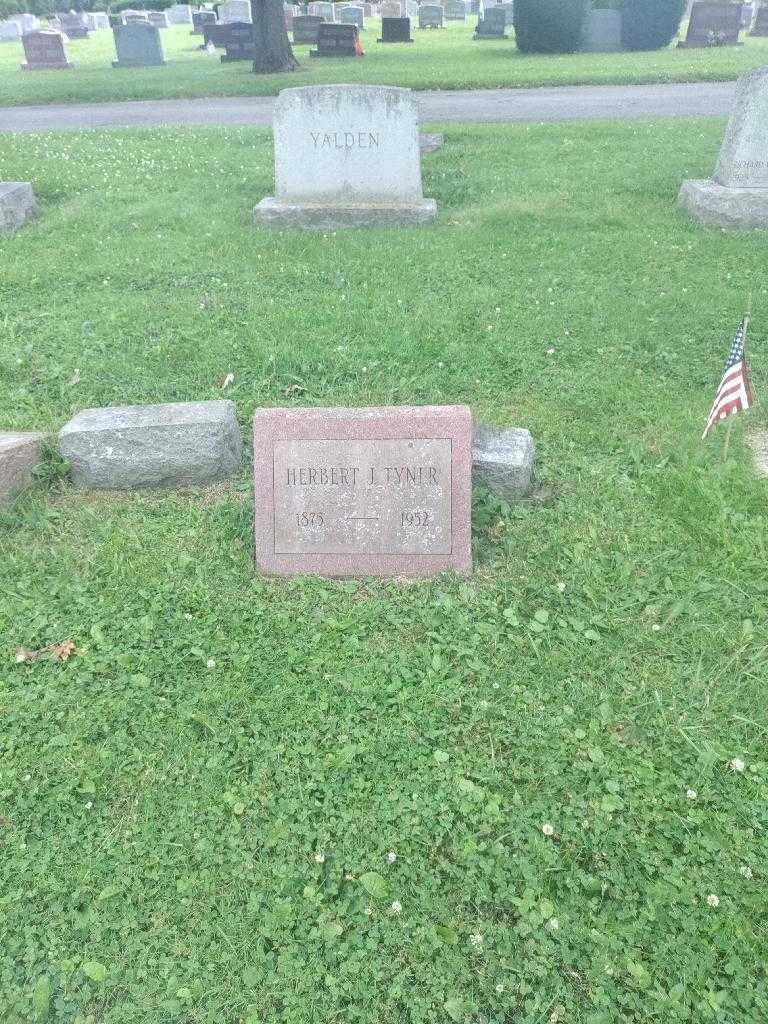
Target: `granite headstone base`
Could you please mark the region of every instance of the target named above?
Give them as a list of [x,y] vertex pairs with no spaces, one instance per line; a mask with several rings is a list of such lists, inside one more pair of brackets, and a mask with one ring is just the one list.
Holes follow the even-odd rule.
[[400,204],[330,204],[290,203],[282,202],[272,197],[266,197],[253,208],[254,224],[271,227],[319,230],[389,226],[419,226],[433,222],[437,215],[436,200],[425,198],[416,203]]
[[721,186],[710,179],[684,181],[679,192],[678,204],[702,224],[735,229],[768,228],[768,189],[729,187]]
[[34,214],[36,209],[34,195],[31,183],[27,182],[0,182],[0,231],[7,230],[15,230],[23,226]]

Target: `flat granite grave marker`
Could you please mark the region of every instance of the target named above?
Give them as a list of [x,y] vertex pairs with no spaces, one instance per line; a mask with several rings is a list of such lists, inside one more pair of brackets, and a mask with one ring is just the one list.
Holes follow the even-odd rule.
[[704,2],[700,0],[693,4],[686,39],[677,43],[680,48],[696,48],[727,45],[738,45],[738,37],[741,24],[741,4],[735,3]]
[[435,200],[423,198],[416,101],[410,90],[385,86],[340,85],[293,88],[281,91],[275,104],[274,131],[276,195],[263,200],[253,209],[256,223],[314,229],[392,225],[422,225],[435,219],[437,211]]
[[712,179],[708,180],[691,180],[683,182],[678,198],[679,204],[702,223],[737,228],[768,228],[768,66],[762,66],[742,75],[737,83],[735,100]]
[[508,38],[505,32],[506,22],[506,14],[501,6],[487,7],[483,16],[478,18],[477,26],[473,38],[476,39],[499,39],[503,40]]
[[758,8],[751,30],[750,36],[763,37],[768,36],[768,5],[764,5]]
[[254,61],[256,56],[253,34],[253,26],[251,22],[244,23],[228,23],[223,26],[222,44],[227,52],[221,56],[221,62],[231,62],[247,60]]
[[444,15],[442,6],[435,4],[422,4],[419,8],[419,29],[438,29],[443,27]]
[[8,506],[17,493],[31,481],[33,469],[40,463],[40,447],[46,435],[38,432],[0,432],[0,507]]
[[36,209],[34,194],[31,183],[27,182],[0,182],[0,231],[6,231],[15,230],[21,227],[34,216]]
[[21,66],[22,70],[70,69],[74,66],[68,61],[64,45],[64,37],[60,32],[40,31],[24,33],[22,40],[26,61]]
[[471,574],[471,528],[472,415],[467,406],[338,409],[261,409],[254,414],[255,544],[257,569],[269,575],[374,576],[430,576],[448,570]]
[[161,66],[165,64],[159,31],[156,27],[145,23],[131,23],[120,26],[113,26],[113,33],[117,56],[117,60],[112,63],[113,68],[152,66]]
[[316,45],[318,41],[318,33],[319,27],[323,22],[323,17],[315,15],[301,15],[293,18],[293,40],[294,44],[308,44]]
[[410,17],[386,17],[382,19],[382,36],[376,41],[379,43],[413,43],[410,32]]
[[205,485],[227,478],[240,468],[242,457],[242,442],[233,401],[203,401],[157,405],[112,407],[83,410],[63,427],[58,437],[61,455],[70,461],[74,486],[118,490],[152,487],[181,487]]
[[359,42],[358,28],[354,25],[348,25],[322,22],[318,28],[317,50],[310,50],[310,57],[362,57],[364,54]]

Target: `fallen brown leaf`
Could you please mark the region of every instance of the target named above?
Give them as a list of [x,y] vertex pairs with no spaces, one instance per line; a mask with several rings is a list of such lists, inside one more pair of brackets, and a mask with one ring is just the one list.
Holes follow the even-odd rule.
[[54,659],[64,662],[68,660],[75,647],[74,643],[70,639],[57,644],[49,645],[46,649]]

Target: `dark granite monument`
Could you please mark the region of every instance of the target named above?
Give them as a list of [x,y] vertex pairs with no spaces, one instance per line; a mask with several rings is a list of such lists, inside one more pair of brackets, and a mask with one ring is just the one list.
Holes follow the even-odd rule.
[[686,38],[677,45],[682,48],[697,48],[730,45],[738,45],[738,37],[741,26],[741,4],[712,2],[708,0],[698,0],[693,5]]
[[409,43],[413,42],[410,32],[410,17],[402,17],[400,18],[382,18],[382,36],[376,41],[380,43]]
[[306,15],[304,16],[296,16],[293,20],[293,40],[294,44],[307,44],[317,45],[318,41],[318,30],[320,25],[323,24],[323,18],[318,15]]
[[360,57],[364,55],[359,40],[358,30],[355,25],[331,24],[323,22],[318,27],[317,50],[310,50],[310,57]]
[[231,62],[248,60],[253,61],[256,57],[253,34],[253,23],[239,22],[232,22],[222,26],[225,31],[223,35],[223,45],[226,52],[221,58],[221,62]]
[[506,22],[506,14],[502,6],[486,7],[484,16],[478,18],[477,25],[473,39],[506,39],[508,38],[505,32]]

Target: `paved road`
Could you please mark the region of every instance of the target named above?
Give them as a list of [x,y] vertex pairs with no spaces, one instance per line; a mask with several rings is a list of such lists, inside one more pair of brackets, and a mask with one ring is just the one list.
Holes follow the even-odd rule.
[[[569,86],[552,88],[427,92],[417,93],[422,122],[533,122],[581,119],[666,117],[728,114],[733,99],[734,83],[712,83],[626,86]],[[270,125],[274,98],[266,97],[242,97],[51,105],[0,108],[0,131],[14,132],[142,126],[186,125]]]

